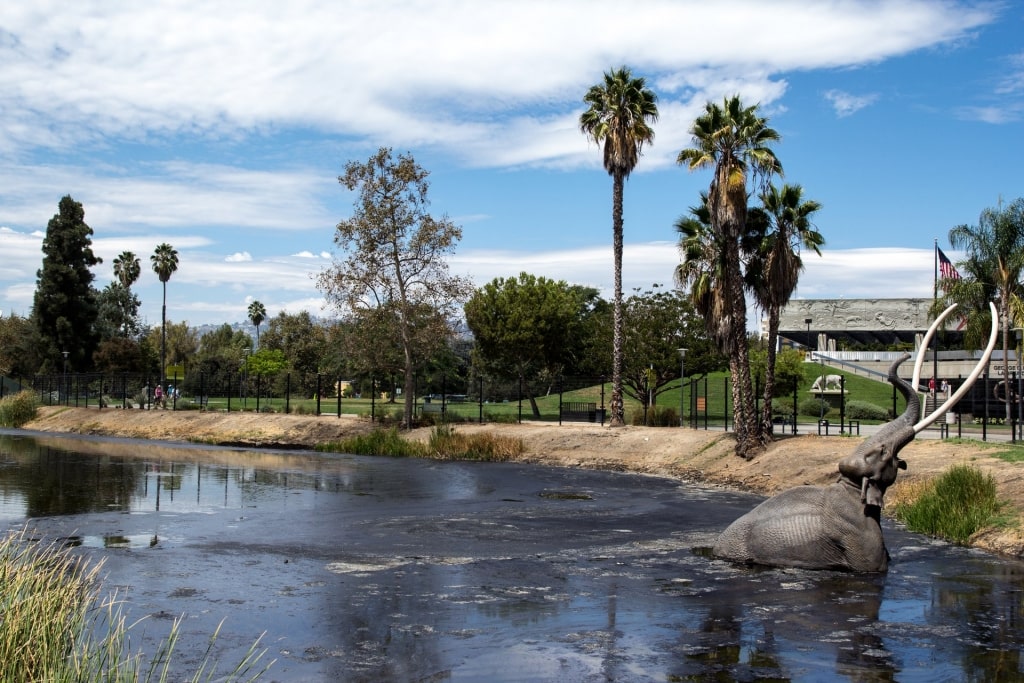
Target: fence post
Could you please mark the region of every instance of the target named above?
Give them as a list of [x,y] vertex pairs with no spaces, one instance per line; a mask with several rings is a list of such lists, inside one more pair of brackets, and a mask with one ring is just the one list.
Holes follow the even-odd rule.
[[285,409],[285,414],[290,414],[290,378],[291,374],[289,371],[286,375],[286,386]]
[[371,376],[370,394],[371,392],[371,423],[375,421],[375,401],[376,397],[375,384],[375,378]]
[[342,390],[341,386],[342,382],[339,376],[335,387],[336,391],[337,409],[337,418],[340,419],[342,412]]
[[601,400],[602,416],[601,425],[603,426],[606,413],[605,402],[605,384],[606,378],[603,376],[601,376]]
[[478,379],[479,395],[478,399],[479,403],[478,416],[478,420],[479,424],[483,424],[483,378],[482,376]]
[[316,404],[315,412],[316,416],[320,416],[321,412],[322,375],[319,373],[317,373],[316,388]]
[[522,419],[522,377],[521,374],[518,378],[518,413],[517,422],[521,425]]

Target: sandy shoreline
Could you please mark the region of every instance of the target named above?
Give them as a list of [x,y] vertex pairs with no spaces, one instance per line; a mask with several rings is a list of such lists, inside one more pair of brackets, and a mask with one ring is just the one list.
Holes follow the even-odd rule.
[[[727,433],[676,428],[627,427],[614,429],[597,425],[539,423],[478,425],[465,423],[455,428],[466,433],[485,431],[520,438],[526,449],[519,461],[553,466],[598,469],[650,474],[770,495],[799,484],[830,484],[837,476],[837,462],[858,444],[860,437],[803,435],[778,439],[764,454],[748,462],[734,455],[732,437]],[[315,444],[374,429],[367,420],[351,417],[185,411],[126,411],[114,409],[43,407],[37,419],[25,425],[25,429],[56,433],[73,433],[261,448],[312,448]],[[972,545],[994,552],[1017,556],[1024,556],[1024,534],[1020,533],[1024,512],[1024,465],[1006,462],[992,456],[993,447],[979,443],[917,439],[900,453],[910,466],[889,494],[898,495],[898,487],[936,476],[955,464],[969,464],[995,476],[1001,497],[1010,504],[1015,522],[1010,528],[987,530],[972,538]],[[410,431],[408,438],[426,439],[431,429]]]

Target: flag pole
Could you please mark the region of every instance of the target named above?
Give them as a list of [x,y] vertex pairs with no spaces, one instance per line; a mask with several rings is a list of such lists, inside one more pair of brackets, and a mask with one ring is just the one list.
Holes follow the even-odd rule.
[[[937,238],[933,238],[934,242],[933,247],[933,258],[934,264],[933,279],[933,309],[938,310],[934,305],[937,301],[938,285],[939,261],[938,254]],[[938,368],[937,364],[938,344],[938,334],[933,335],[932,345],[934,345],[933,354],[933,368],[932,379],[938,390]],[[933,412],[937,405],[937,393],[936,395],[936,402],[932,408]]]

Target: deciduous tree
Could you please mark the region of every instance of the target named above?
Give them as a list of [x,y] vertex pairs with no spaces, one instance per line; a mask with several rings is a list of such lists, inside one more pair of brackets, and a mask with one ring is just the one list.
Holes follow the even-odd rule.
[[[450,321],[472,289],[468,279],[450,274],[446,259],[461,238],[461,229],[445,216],[434,218],[428,211],[428,173],[408,154],[393,157],[391,149],[382,148],[364,163],[350,161],[339,181],[346,189],[357,193],[353,215],[337,224],[335,243],[343,251],[343,257],[318,276],[318,287],[343,314],[386,308],[393,311],[401,344],[404,380],[404,424],[412,425],[415,378],[417,322],[438,318]],[[424,316],[423,310],[431,311],[436,315]]]

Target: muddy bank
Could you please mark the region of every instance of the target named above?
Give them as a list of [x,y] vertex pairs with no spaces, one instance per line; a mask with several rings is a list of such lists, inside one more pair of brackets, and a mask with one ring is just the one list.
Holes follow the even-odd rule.
[[[525,447],[520,461],[553,466],[610,470],[658,475],[769,495],[799,484],[830,484],[837,476],[837,462],[860,442],[860,437],[821,437],[813,435],[780,438],[763,454],[747,462],[734,455],[731,435],[720,432],[672,428],[627,427],[614,429],[595,425],[536,423],[515,424],[460,425],[456,428],[467,433],[485,431],[521,439]],[[25,429],[56,433],[71,433],[263,448],[312,448],[317,444],[374,429],[368,421],[352,416],[314,416],[186,411],[126,411],[111,409],[45,407]],[[910,466],[888,495],[899,495],[899,488],[936,476],[953,465],[968,464],[993,475],[1014,519],[1011,527],[980,532],[971,543],[987,550],[1017,556],[1024,555],[1024,534],[1020,533],[1024,512],[1024,467],[992,457],[993,447],[982,443],[915,440],[900,453]],[[431,429],[410,431],[408,438],[426,439]]]

